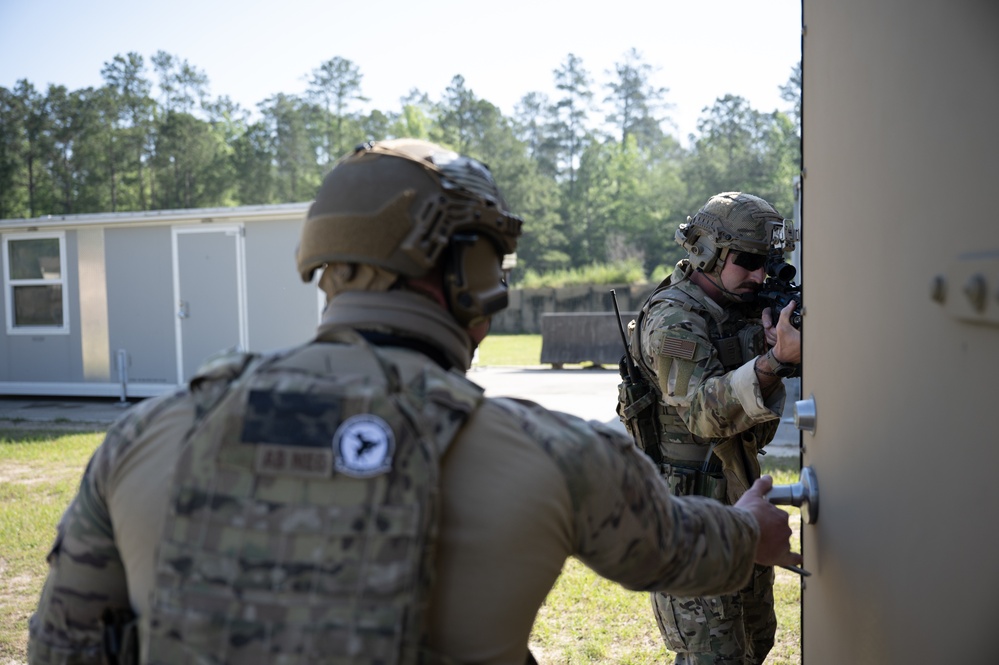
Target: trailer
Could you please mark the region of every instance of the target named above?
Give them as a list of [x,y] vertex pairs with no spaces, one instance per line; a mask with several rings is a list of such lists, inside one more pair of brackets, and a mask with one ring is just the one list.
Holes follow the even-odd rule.
[[0,220],[0,308],[5,320],[0,339],[0,395],[143,398],[165,393],[186,382],[206,357],[227,348],[267,352],[300,343],[314,333],[324,302],[319,288],[301,283],[294,267],[294,254],[309,202],[274,205],[58,216]]

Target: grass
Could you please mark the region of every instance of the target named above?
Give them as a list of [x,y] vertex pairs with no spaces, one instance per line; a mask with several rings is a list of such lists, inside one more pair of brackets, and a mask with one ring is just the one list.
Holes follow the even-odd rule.
[[54,539],[55,526],[74,495],[88,459],[103,437],[101,433],[42,432],[19,430],[0,431],[0,542],[4,543],[0,555],[0,663],[22,663],[26,658],[27,622],[37,602],[47,569],[45,557]]
[[[493,334],[487,336],[479,346],[477,357],[473,365],[481,367],[518,366],[539,366],[541,362],[542,336],[538,334]],[[594,368],[594,363],[565,363],[563,369]]]
[[[54,537],[56,523],[75,493],[86,462],[102,438],[102,433],[38,432],[0,429],[0,573],[0,665],[26,662],[27,622],[35,607],[47,569],[45,557]],[[531,650],[542,665],[577,663],[614,663],[637,665],[672,662],[672,656],[665,650],[652,615],[648,594],[631,592],[597,576],[573,558],[569,560],[537,618],[531,638]],[[775,593],[778,622],[777,644],[766,662],[770,665],[789,665],[801,662],[800,615],[800,577],[778,568]],[[538,365],[541,335],[489,336],[480,349],[480,365]],[[779,485],[797,482],[799,473],[797,459],[763,457],[763,468]],[[796,552],[799,548],[800,516],[797,508],[786,508],[790,514]]]
[[489,335],[483,340],[478,349],[477,362],[478,366],[536,366],[540,364],[542,341],[541,334],[517,335],[510,335],[496,334]]

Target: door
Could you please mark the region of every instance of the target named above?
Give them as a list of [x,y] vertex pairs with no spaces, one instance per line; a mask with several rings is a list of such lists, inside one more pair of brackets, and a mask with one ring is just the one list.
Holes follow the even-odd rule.
[[822,504],[817,522],[801,527],[806,568],[812,572],[803,589],[803,660],[805,664],[999,663],[993,642],[999,590],[999,481],[999,428],[995,423],[999,394],[999,217],[995,214],[999,187],[997,113],[999,106],[999,15],[995,3],[971,0],[803,0],[803,81],[802,280],[804,301],[802,397],[814,397],[814,430],[802,433],[803,463],[816,471]]
[[174,288],[176,314],[178,383],[186,382],[208,356],[225,349],[246,349],[247,345],[243,238],[241,225],[178,227],[173,228]]

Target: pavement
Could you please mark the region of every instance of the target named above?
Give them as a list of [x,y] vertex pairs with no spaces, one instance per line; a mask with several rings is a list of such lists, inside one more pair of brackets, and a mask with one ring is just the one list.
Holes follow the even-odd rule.
[[[547,408],[572,414],[587,420],[596,420],[624,430],[615,412],[619,379],[616,369],[601,367],[555,370],[546,365],[534,367],[473,367],[467,374],[468,378],[483,387],[488,397],[510,396],[531,400]],[[16,396],[0,396],[0,429],[30,428],[81,431],[103,431],[134,402],[95,398],[63,398]],[[767,454],[784,457],[799,455],[799,431],[793,426],[792,407],[799,394],[799,380],[789,380],[785,412],[774,441],[767,446]]]
[[43,429],[85,431],[103,431],[130,406],[137,401],[121,401],[99,398],[12,396],[0,396],[0,429]]

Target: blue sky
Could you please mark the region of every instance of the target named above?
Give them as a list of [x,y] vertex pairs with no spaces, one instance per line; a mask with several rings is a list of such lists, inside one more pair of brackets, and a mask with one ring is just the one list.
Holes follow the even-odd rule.
[[208,74],[212,96],[228,95],[249,110],[276,92],[303,93],[311,71],[335,55],[353,61],[362,73],[362,93],[371,100],[364,108],[398,111],[400,98],[416,87],[437,100],[455,75],[462,74],[469,89],[510,115],[521,96],[534,90],[554,95],[553,74],[571,52],[578,56],[598,86],[632,46],[656,69],[652,82],[669,89],[670,113],[681,139],[694,130],[702,109],[724,94],[741,95],[760,111],[788,108],[778,93],[800,58],[801,0],[617,0],[613,2],[520,0],[492,3],[445,0],[260,1],[174,0],[159,3],[127,0],[0,0],[0,85],[9,88],[25,77],[43,91],[51,82],[73,89],[101,85],[100,67],[116,55],[133,51],[143,55],[154,81],[150,57],[159,49],[181,58]]

